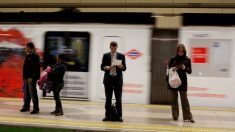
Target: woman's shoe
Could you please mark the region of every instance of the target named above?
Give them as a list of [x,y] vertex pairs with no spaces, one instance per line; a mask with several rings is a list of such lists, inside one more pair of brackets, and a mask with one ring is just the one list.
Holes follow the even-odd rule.
[[186,119],[188,120],[184,120],[184,122],[189,122],[194,123],[196,122],[192,119]]
[[196,122],[192,119],[190,119],[191,124],[192,123],[194,123]]

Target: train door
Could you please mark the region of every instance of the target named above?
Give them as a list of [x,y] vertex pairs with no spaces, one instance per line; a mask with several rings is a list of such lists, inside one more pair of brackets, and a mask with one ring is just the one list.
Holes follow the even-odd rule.
[[61,93],[61,97],[72,98],[87,98],[88,94],[87,95],[88,78],[89,46],[89,41],[90,37],[88,32],[70,32],[54,31],[52,32],[48,32],[45,34],[45,38],[44,59],[43,66],[44,70],[48,65],[54,65],[56,62],[56,57],[59,53],[63,53],[66,54],[67,58],[67,70],[65,74],[65,79],[64,77],[65,84],[64,88]]

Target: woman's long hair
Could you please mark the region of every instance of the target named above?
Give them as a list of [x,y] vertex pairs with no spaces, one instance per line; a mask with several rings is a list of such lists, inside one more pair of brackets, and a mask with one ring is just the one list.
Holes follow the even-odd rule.
[[177,44],[176,53],[177,58],[178,57],[182,57],[181,56],[178,55],[178,51],[181,49],[183,49],[184,54],[183,54],[182,58],[183,57],[186,57],[187,52],[185,46],[183,44],[179,44],[178,46]]

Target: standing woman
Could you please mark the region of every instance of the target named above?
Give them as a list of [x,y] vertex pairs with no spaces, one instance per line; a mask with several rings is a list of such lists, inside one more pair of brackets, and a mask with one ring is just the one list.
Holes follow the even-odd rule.
[[56,116],[64,115],[63,114],[62,104],[60,98],[60,93],[64,86],[64,76],[66,69],[65,59],[65,55],[63,54],[59,54],[56,59],[57,62],[56,63],[52,68],[52,70],[49,74],[48,72],[48,79],[53,82],[52,91],[53,91],[54,99],[56,104],[55,109],[51,114],[54,114]]
[[185,122],[189,122],[194,123],[193,117],[191,111],[190,112],[190,107],[187,96],[187,88],[188,86],[187,81],[187,77],[186,73],[191,74],[192,72],[191,66],[191,62],[190,58],[186,56],[186,50],[184,45],[182,44],[177,45],[176,56],[170,59],[169,68],[173,68],[173,70],[176,70],[179,75],[180,78],[182,83],[178,88],[172,88],[168,82],[168,87],[171,91],[172,95],[171,106],[172,110],[172,114],[173,120],[177,121],[179,117],[179,113],[178,96],[178,92],[180,93],[181,103],[182,105],[183,119]]

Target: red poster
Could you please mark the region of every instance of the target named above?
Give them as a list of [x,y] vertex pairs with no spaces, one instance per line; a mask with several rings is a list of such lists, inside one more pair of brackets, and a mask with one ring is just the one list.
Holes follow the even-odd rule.
[[202,47],[193,47],[192,50],[192,63],[207,63],[208,61],[208,48]]

